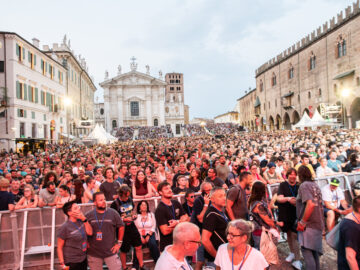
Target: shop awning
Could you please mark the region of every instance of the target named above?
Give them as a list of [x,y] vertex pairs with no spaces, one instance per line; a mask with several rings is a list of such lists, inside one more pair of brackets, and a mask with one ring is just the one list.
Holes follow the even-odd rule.
[[255,108],[261,105],[261,103],[258,96],[257,98],[256,96],[256,100],[254,106]]
[[292,91],[282,96],[282,98],[285,98],[290,97],[294,95],[294,92]]
[[333,78],[335,80],[341,79],[343,78],[354,74],[355,70],[353,70],[340,74]]

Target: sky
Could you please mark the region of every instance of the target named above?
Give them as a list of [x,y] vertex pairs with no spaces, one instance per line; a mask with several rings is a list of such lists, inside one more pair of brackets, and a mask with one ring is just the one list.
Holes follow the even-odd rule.
[[34,0],[0,0],[1,9],[0,24],[0,31],[9,31],[17,33],[29,41],[36,36],[40,41],[40,46],[61,43],[65,34],[71,41],[71,46],[75,53],[85,58],[97,89],[95,96],[102,100],[103,90],[98,84],[104,80],[105,70],[109,72],[110,78],[117,75],[117,67],[121,64],[123,73],[130,71],[130,58],[135,55],[139,72],[146,72],[145,66],[150,65],[150,75],[157,77],[160,69],[164,74],[168,72],[179,72],[184,74],[185,103],[190,106],[190,119],[197,117],[213,118],[217,115],[233,110],[237,100],[248,90],[255,87],[255,70],[263,64],[297,42],[350,5],[353,1],[343,0],[166,0],[134,0],[130,1],[118,0],[68,0],[56,1]]

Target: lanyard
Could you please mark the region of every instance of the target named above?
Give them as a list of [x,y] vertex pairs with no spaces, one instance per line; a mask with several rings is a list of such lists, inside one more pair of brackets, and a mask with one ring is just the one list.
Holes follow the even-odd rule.
[[215,210],[215,211],[221,215],[228,224],[229,219],[228,221],[228,219],[224,213],[218,210],[213,206],[212,206]]
[[[242,260],[240,266],[238,270],[241,270],[243,266],[244,262],[245,263],[247,251],[248,251],[248,247],[246,244],[246,249]],[[234,253],[234,249],[232,249],[232,270],[234,270],[234,265],[233,261]]]
[[359,225],[360,223],[360,222],[355,215],[353,211],[352,214],[357,221]]
[[70,223],[74,225],[76,228],[81,234],[84,241],[86,240],[86,235],[84,229],[82,228],[82,224],[79,228],[74,222],[70,221]]
[[190,210],[190,208],[188,204],[186,203],[188,211],[190,216],[192,215],[192,210]]
[[170,210],[174,220],[176,220],[175,211],[173,203],[171,201],[171,206],[173,208],[170,208],[170,206],[166,205],[163,201],[163,204],[169,208]]
[[141,224],[142,223],[142,226],[144,229],[145,225],[145,224],[147,221],[148,216],[146,216],[145,222],[142,222],[141,219],[140,217]]
[[[187,266],[189,270],[192,270],[193,269],[189,264],[186,259],[185,257],[184,260],[185,261]],[[184,266],[182,264],[181,269],[186,270]]]
[[297,187],[295,183],[294,190],[291,185],[287,182],[289,187],[289,189],[292,195],[292,197],[296,197]]
[[104,213],[101,223],[99,223],[99,221],[97,217],[96,210],[95,208],[94,213],[95,211],[95,216],[98,226],[99,230],[101,231],[101,230],[104,220],[106,214],[106,210]]

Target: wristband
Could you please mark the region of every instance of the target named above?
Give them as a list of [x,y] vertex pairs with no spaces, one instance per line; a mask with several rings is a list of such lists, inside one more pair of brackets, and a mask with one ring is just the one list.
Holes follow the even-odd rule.
[[123,241],[122,240],[118,240],[117,244],[118,243],[120,245],[121,245]]
[[204,204],[205,207],[208,207],[208,204]]

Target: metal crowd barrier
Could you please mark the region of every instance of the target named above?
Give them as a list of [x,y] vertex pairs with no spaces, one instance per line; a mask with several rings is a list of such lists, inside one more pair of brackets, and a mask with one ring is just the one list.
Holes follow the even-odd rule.
[[[46,207],[42,208],[23,209],[14,211],[0,211],[0,269],[19,269],[41,267],[41,269],[54,269],[54,265],[58,263],[56,248],[57,244],[56,237],[56,231],[67,219],[62,210],[54,207]],[[162,197],[153,197],[145,199],[134,199],[135,209],[138,203],[143,200],[148,200],[150,211],[154,212],[161,198]],[[93,209],[95,205],[91,204],[79,204],[81,210],[85,213]],[[180,203],[184,203],[184,195],[173,195]],[[106,203],[110,205],[111,201]],[[200,193],[196,193],[198,196]]]

